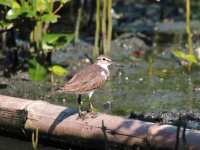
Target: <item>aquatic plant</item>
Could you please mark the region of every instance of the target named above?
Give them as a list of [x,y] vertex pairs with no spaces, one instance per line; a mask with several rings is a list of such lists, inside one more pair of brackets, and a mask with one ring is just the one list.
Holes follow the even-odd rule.
[[[100,0],[96,0],[96,26],[94,50],[93,51],[93,57],[95,57],[100,54],[111,55],[111,49],[112,31],[112,17],[111,13],[112,7],[112,0],[103,0],[102,3],[102,10],[99,8],[101,8],[100,3],[101,5]],[[99,43],[103,44],[102,45],[102,47],[101,47]],[[100,40],[99,35],[101,35],[101,39]],[[100,26],[100,24],[101,25],[101,29]],[[100,23],[101,21],[101,24]]]
[[51,74],[50,74],[51,76],[51,83],[54,83],[54,76],[58,76],[62,77],[67,75],[69,73],[68,70],[59,65],[53,65],[47,68],[47,67],[42,64],[34,57],[35,58],[30,59],[29,61],[29,65],[28,72],[30,79],[36,81],[40,81],[46,79],[48,74],[48,70]]
[[102,17],[101,21],[102,25],[101,23],[102,30],[101,28],[102,36],[101,34],[102,38],[103,48],[103,54],[106,50],[107,52],[107,42],[106,44],[107,38],[107,24],[106,23],[107,17],[106,13],[107,15],[107,8],[106,10],[107,6],[107,0],[103,0],[103,4]]
[[28,73],[31,80],[37,81],[44,80],[47,76],[47,70],[45,66],[44,66],[35,59],[37,58],[32,58],[34,59],[30,59],[29,62],[29,66]]
[[80,3],[78,10],[78,15],[77,16],[75,30],[75,34],[74,32],[75,36],[74,41],[77,42],[79,41],[79,35],[80,25],[82,16],[83,6],[83,2],[85,1],[81,0]]
[[48,68],[49,72],[50,71],[55,75],[60,76],[64,76],[68,74],[68,71],[66,69],[59,65],[54,65]]
[[187,54],[180,50],[174,50],[173,52],[174,56],[181,60],[183,60],[187,62],[192,65],[193,64],[197,64],[198,62],[197,58],[192,54]]
[[[193,51],[192,40],[192,36],[190,24],[190,19],[191,15],[190,8],[190,0],[186,0],[185,3],[186,1],[186,29],[187,37],[188,47],[188,51],[189,55],[193,55]],[[192,64],[193,63],[189,62],[188,69],[189,72],[191,69]]]
[[[64,5],[66,3],[70,1],[71,0],[61,0],[59,1],[59,5],[55,10],[54,7],[55,1],[49,0],[51,1],[43,0],[32,1],[20,0],[21,1],[13,0],[14,1],[6,0],[0,0],[0,4],[4,6],[9,8],[7,12],[6,13],[6,20],[13,22],[18,19],[25,18],[27,18],[34,22],[34,27],[32,31],[30,33],[30,42],[35,45],[35,52],[38,53],[42,52],[45,53],[53,49],[47,49],[43,48],[51,41],[47,41],[47,39],[42,39],[48,34],[49,34],[47,31],[50,23],[55,23],[57,22],[59,17],[60,17],[57,13]],[[64,37],[68,36],[68,34],[54,34],[54,39],[56,35],[57,37],[58,38],[65,36]],[[46,45],[44,47],[43,43],[44,44]]]
[[95,40],[93,52],[93,59],[95,59],[99,54],[99,42],[100,28],[100,0],[96,0],[96,25],[95,36]]
[[50,71],[51,75],[51,83],[54,83],[54,75],[64,77],[62,76],[66,76],[69,72],[68,70],[59,65],[53,65],[47,69]]
[[51,51],[51,52],[56,50],[58,48],[64,47],[62,46],[65,45],[69,44],[74,38],[74,34],[73,33],[69,34],[55,33],[47,33],[43,35],[42,40],[41,42],[43,51],[46,53],[50,51]]
[[[29,48],[29,50],[32,55],[31,59],[28,62],[29,66],[28,70],[30,79],[35,80],[41,80],[46,78],[48,66],[47,64],[51,64],[51,62],[44,62],[52,60],[50,59],[47,60],[48,55],[53,51],[71,42],[74,38],[74,34],[70,33],[69,34],[63,33],[48,33],[49,24],[57,22],[60,16],[56,13],[63,7],[65,3],[69,2],[71,0],[61,0],[57,2],[58,6],[55,9],[55,1],[49,0],[41,0],[33,1],[19,0],[21,1],[15,0],[12,1],[8,0],[0,0],[0,4],[8,8],[6,12],[5,20],[1,21],[0,26],[5,29],[10,28],[11,25],[15,24],[16,20],[24,19],[28,19],[28,22],[31,22],[34,26],[32,30],[29,35],[29,41],[33,47]],[[38,56],[43,61],[38,61]]]
[[199,65],[198,59],[197,58],[194,54],[193,50],[192,35],[190,22],[191,12],[190,5],[191,7],[190,0],[186,0],[185,2],[186,12],[186,23],[185,27],[187,38],[187,48],[188,52],[183,52],[183,50],[178,50],[176,49],[172,51],[174,52],[172,52],[175,57],[179,59],[181,64],[184,66],[186,66],[188,71],[190,72],[192,68],[193,63],[194,64],[198,64]]
[[112,0],[108,0],[107,13],[108,17],[107,15],[108,20],[108,24],[107,35],[107,49],[105,49],[105,54],[110,55],[111,51],[111,47],[112,33],[112,17],[111,13],[112,9]]

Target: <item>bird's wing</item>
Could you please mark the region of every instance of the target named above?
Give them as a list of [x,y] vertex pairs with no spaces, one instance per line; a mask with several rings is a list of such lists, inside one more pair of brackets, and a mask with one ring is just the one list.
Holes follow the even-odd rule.
[[82,87],[81,85],[79,89],[81,91],[89,91],[94,90],[101,87],[105,82],[106,80],[104,76],[99,73],[97,74],[95,75],[97,76],[95,76],[91,79],[87,81],[82,81],[85,83],[82,83]]
[[72,79],[67,82],[62,89],[67,92],[80,92],[80,91],[84,92],[88,91],[93,90],[100,87],[106,81],[105,76],[102,75],[102,73],[103,71],[106,75],[106,70],[95,64],[92,65],[85,68],[81,71],[74,75]]

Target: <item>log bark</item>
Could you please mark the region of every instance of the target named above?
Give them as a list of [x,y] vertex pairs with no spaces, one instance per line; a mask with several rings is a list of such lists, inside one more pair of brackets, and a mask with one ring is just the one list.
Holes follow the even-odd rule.
[[[146,145],[155,147],[159,148],[163,148],[174,149],[177,144],[177,127],[170,125],[163,125],[131,119],[127,119],[122,117],[116,116],[100,113],[95,114],[91,113],[87,113],[83,119],[79,118],[76,110],[73,109],[51,104],[43,101],[35,100],[37,101],[23,99],[0,95],[0,126],[8,125],[14,128],[24,128],[24,130],[34,130],[38,128],[40,133],[43,133],[51,137],[52,136],[56,137],[66,143],[75,139],[77,140],[75,142],[77,145],[79,140],[92,141],[91,143],[96,143],[90,146],[98,147],[98,142],[101,148],[107,144],[113,143],[127,145],[131,146],[136,145]],[[194,130],[186,129],[185,135],[185,143],[182,139],[182,134],[178,136],[179,142],[178,149],[182,149],[185,147],[190,150],[200,150],[200,131]],[[179,133],[183,133],[181,128],[181,132]]]

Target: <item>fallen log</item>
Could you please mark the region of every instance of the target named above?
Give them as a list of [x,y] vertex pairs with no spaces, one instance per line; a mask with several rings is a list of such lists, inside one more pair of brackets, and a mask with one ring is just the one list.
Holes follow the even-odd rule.
[[22,128],[25,130],[34,130],[38,128],[40,133],[45,134],[50,137],[55,137],[59,140],[65,143],[73,142],[80,145],[82,140],[92,144],[89,145],[89,148],[93,146],[100,149],[110,144],[120,144],[132,146],[135,145],[146,145],[159,148],[175,149],[175,147],[182,150],[184,146],[185,147],[190,150],[200,150],[200,131],[187,129],[184,134],[184,139],[183,141],[182,129],[180,129],[181,134],[177,134],[177,127],[170,125],[162,125],[149,122],[140,121],[138,120],[126,119],[122,117],[116,116],[100,113],[95,114],[89,113],[83,119],[79,118],[76,110],[68,108],[61,106],[55,105],[42,101],[36,101],[23,99],[0,95],[0,126],[8,126],[12,128]]

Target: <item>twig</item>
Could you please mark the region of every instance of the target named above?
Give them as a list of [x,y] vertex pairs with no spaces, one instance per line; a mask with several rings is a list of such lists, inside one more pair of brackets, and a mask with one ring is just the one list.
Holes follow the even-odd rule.
[[101,128],[103,132],[104,136],[105,144],[105,150],[108,150],[108,139],[106,133],[106,128],[104,124],[104,121],[102,119],[102,128]]
[[54,12],[53,13],[53,14],[57,14],[58,10],[59,12],[60,10],[63,6],[62,2],[58,7],[59,8],[56,8]]
[[34,150],[37,150],[38,146],[39,130],[37,127],[36,130],[32,132],[32,145]]

